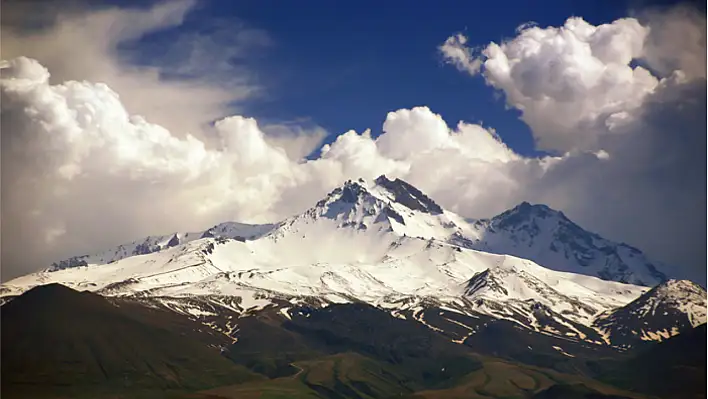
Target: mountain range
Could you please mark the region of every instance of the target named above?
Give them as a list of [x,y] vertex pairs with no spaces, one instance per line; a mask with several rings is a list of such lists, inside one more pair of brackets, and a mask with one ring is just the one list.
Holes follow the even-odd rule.
[[[383,176],[371,181],[347,181],[304,212],[274,224],[259,225],[225,222],[202,231],[146,237],[109,249],[56,262],[40,271],[5,282],[0,288],[3,309],[17,326],[37,324],[37,300],[59,296],[53,313],[69,312],[61,303],[77,309],[98,302],[109,319],[118,320],[116,330],[132,331],[134,323],[146,323],[182,337],[201,331],[195,339],[213,350],[219,359],[206,361],[216,369],[240,375],[239,379],[213,378],[195,383],[193,364],[169,358],[167,348],[149,352],[164,372],[151,371],[144,385],[192,390],[229,383],[246,385],[211,392],[212,397],[286,387],[311,390],[313,397],[386,397],[400,394],[451,398],[463,385],[486,397],[468,378],[481,370],[511,370],[536,382],[523,389],[511,389],[509,397],[565,397],[569,395],[615,395],[603,379],[606,372],[663,342],[668,343],[706,323],[706,291],[690,281],[671,279],[670,268],[650,260],[639,250],[586,231],[561,213],[543,205],[521,204],[490,219],[470,220],[446,210],[408,182]],[[310,378],[320,360],[335,370],[377,375],[377,382],[364,388],[334,374],[331,387]],[[647,394],[627,381],[609,383],[631,397]],[[121,359],[117,354],[103,355],[104,338],[90,348],[117,365]],[[21,386],[34,369],[16,359],[25,369],[12,383]],[[51,338],[81,348],[70,331]],[[8,338],[32,347],[19,332]],[[130,338],[143,344],[149,338],[130,332]],[[64,352],[56,354],[56,364],[63,364]],[[60,333],[35,331],[37,341],[43,335]],[[156,325],[147,314],[161,314]],[[471,351],[463,356],[456,347]]]

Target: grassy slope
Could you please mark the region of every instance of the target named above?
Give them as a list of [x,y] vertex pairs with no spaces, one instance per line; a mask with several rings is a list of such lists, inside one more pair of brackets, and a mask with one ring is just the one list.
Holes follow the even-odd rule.
[[528,398],[555,386],[568,386],[581,384],[586,386],[595,392],[603,394],[629,398],[643,398],[643,395],[635,394],[577,375],[561,373],[556,371],[539,367],[515,363],[484,356],[480,356],[483,365],[482,369],[469,374],[453,388],[438,390],[429,390],[417,392],[414,397],[437,398]]
[[198,331],[204,326],[172,313],[149,308],[128,302],[123,302],[116,306],[103,297],[89,293],[80,293],[59,285],[49,285],[36,288],[2,306],[2,397],[93,397],[97,395],[122,394],[128,397],[154,397],[154,393],[170,390],[193,390],[263,378],[219,355],[218,345],[226,338]]
[[706,323],[689,331],[647,348],[644,352],[628,360],[620,362],[611,362],[599,366],[604,369],[599,377],[602,381],[636,391],[655,394],[665,398],[679,398],[683,399],[698,398],[706,398],[707,371],[706,366],[707,334]]
[[283,318],[267,311],[256,316],[246,317],[238,319],[239,330],[237,343],[230,346],[227,356],[233,361],[270,378],[275,378],[293,375],[298,371],[291,363],[295,362],[320,357],[327,354],[308,344],[301,335],[288,330],[282,327]]
[[283,324],[284,328],[300,334],[309,345],[327,353],[355,352],[395,368],[400,375],[406,378],[408,386],[414,389],[443,388],[452,384],[460,377],[482,366],[473,358],[469,349],[451,342],[418,322],[394,318],[387,313],[365,304],[352,304],[350,305],[332,305],[327,308],[297,315],[293,315],[291,320]]
[[[572,374],[591,375],[594,371],[587,366],[588,362],[598,361],[606,359],[617,359],[626,358],[630,355],[622,354],[610,348],[583,342],[573,342],[569,340],[563,340],[521,328],[513,323],[503,320],[499,320],[489,323],[487,327],[479,332],[470,336],[464,343],[474,351],[490,356],[556,370],[560,372]],[[574,353],[574,357],[568,357],[560,352],[553,347],[559,347],[570,353]]]
[[[229,347],[228,358],[219,355],[218,346],[230,343],[229,339],[185,317],[125,300],[114,300],[53,285],[33,290],[2,307],[2,397],[165,397],[206,399],[229,398],[379,398],[394,397],[427,398],[642,398],[640,394],[631,394],[586,377],[586,370],[564,365],[570,372],[560,372],[555,349],[541,351],[547,358],[534,357],[528,364],[517,363],[547,344],[534,336],[499,330],[495,336],[483,335],[469,346],[455,344],[417,322],[394,318],[384,312],[363,304],[335,305],[324,309],[306,308],[286,320],[273,311],[239,319],[239,341]],[[667,370],[682,384],[705,381],[705,329],[705,325],[693,335],[679,336],[632,360],[618,358],[606,363],[597,362],[595,371],[605,372],[605,381],[632,389],[646,372],[656,385],[662,382],[662,373]],[[702,337],[702,350],[687,360],[685,354],[695,349]],[[476,354],[474,346],[492,351],[496,356]],[[655,389],[673,389],[664,383]],[[499,355],[522,358],[502,360]],[[500,337],[508,346],[500,345]]]
[[[654,397],[611,386],[608,382],[627,388],[636,388],[635,383],[644,384],[644,392],[661,393],[663,397],[701,397],[681,395],[698,389],[697,378],[705,385],[705,326],[682,338],[672,340],[634,358],[617,358],[604,367],[611,367],[602,381],[586,377],[585,369],[566,373],[544,367],[470,353],[468,348],[456,345],[458,357],[450,357],[451,347],[412,324],[395,320],[387,321],[379,320],[381,315],[364,306],[347,307],[337,310],[284,323],[285,330],[275,334],[277,320],[270,319],[271,338],[284,334],[289,337],[288,343],[300,348],[316,346],[309,354],[310,358],[292,363],[295,374],[266,381],[258,381],[211,390],[199,398],[363,398],[405,397],[410,398],[473,398],[592,399],[645,398]],[[470,358],[472,364],[481,365],[460,376],[451,377],[442,373],[443,378],[427,380],[428,388],[422,388],[421,375],[430,371],[430,367],[419,368],[424,364],[442,367],[453,364],[461,357]],[[679,383],[689,385],[677,391],[676,384],[669,383],[661,376],[666,371]],[[346,348],[356,351],[329,355],[316,355],[329,351],[337,351]],[[270,345],[273,353],[279,352],[273,340]],[[702,337],[702,346],[693,342]],[[443,385],[431,390],[430,385]],[[651,376],[652,381],[646,381],[646,376]],[[529,343],[523,340],[518,345]]]
[[349,352],[333,355],[311,360],[293,363],[298,370],[293,376],[281,377],[267,381],[260,381],[214,389],[202,392],[202,398],[214,397],[225,398],[317,398],[323,397],[332,398],[376,398],[397,396],[401,393],[409,393],[410,389],[403,385],[404,378],[396,374],[395,370],[387,365],[356,353]]
[[460,378],[451,388],[413,392],[406,384],[406,378],[397,373],[396,368],[356,353],[349,352],[296,363],[297,373],[292,376],[222,387],[183,397],[196,399],[269,398],[383,398],[469,398],[597,398],[644,398],[644,395],[634,394],[586,378],[532,366],[521,365],[486,357],[478,357],[483,367]]
[[[366,304],[334,305],[325,309],[311,309],[292,316],[289,322],[267,314],[243,320],[239,341],[231,347],[231,356],[237,360],[246,358],[248,366],[261,370],[279,362],[283,370],[283,361],[297,357],[301,359],[287,364],[291,374],[266,381],[260,381],[210,390],[203,394],[226,398],[273,397],[310,397],[351,398],[419,397],[442,398],[495,397],[526,398],[557,384],[584,384],[596,392],[633,396],[590,379],[545,368],[474,354],[468,346],[455,344],[414,321],[397,319]],[[570,391],[579,391],[571,386]]]
[[[288,377],[280,375],[273,379],[219,388],[203,393],[225,398],[274,397],[295,397],[359,398],[414,397],[445,398],[528,398],[537,394],[547,398],[556,395],[574,395],[579,398],[604,397],[609,394],[618,397],[642,397],[578,375],[493,357],[474,354],[469,347],[455,344],[416,322],[397,319],[367,305],[354,304],[350,305],[337,305],[324,309],[311,309],[286,321],[266,313],[243,321],[239,342],[231,347],[231,356],[252,368],[262,370],[279,363],[279,369],[289,371]],[[528,338],[517,344],[526,346]],[[551,355],[558,357],[555,350],[551,348]]]

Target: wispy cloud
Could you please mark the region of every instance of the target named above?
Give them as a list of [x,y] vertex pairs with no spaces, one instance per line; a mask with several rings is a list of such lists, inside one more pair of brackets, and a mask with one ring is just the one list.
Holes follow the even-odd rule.
[[482,63],[482,59],[478,56],[474,54],[474,50],[467,46],[468,38],[460,32],[446,39],[444,43],[438,47],[438,49],[442,55],[445,62],[454,66],[459,70],[474,75],[479,73]]

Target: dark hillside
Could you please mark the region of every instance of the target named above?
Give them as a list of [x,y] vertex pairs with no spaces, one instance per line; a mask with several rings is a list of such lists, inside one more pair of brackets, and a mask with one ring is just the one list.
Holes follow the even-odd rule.
[[203,325],[169,312],[150,308],[128,301],[117,300],[113,303],[101,296],[86,292],[78,292],[59,284],[51,284],[32,289],[1,307],[2,335],[2,398],[48,396],[93,397],[97,394],[120,393],[127,397],[134,397],[142,393],[173,389],[190,390],[263,378],[219,355],[219,346],[227,342],[225,337],[207,333]]

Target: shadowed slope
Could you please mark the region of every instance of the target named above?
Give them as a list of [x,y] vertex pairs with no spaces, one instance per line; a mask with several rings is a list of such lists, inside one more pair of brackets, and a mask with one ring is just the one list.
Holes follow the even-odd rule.
[[57,284],[51,284],[33,289],[1,307],[2,329],[2,397],[94,396],[100,393],[120,393],[130,397],[155,390],[194,389],[245,381],[261,377],[219,355],[219,345],[224,344],[226,338],[205,332],[202,325],[172,313],[143,306],[134,302],[118,300],[111,302],[105,298],[88,292],[78,292]]
[[706,371],[707,331],[705,323],[691,330],[649,347],[644,351],[631,359],[607,366],[600,379],[609,383],[639,392],[649,393],[665,398],[706,398]]

